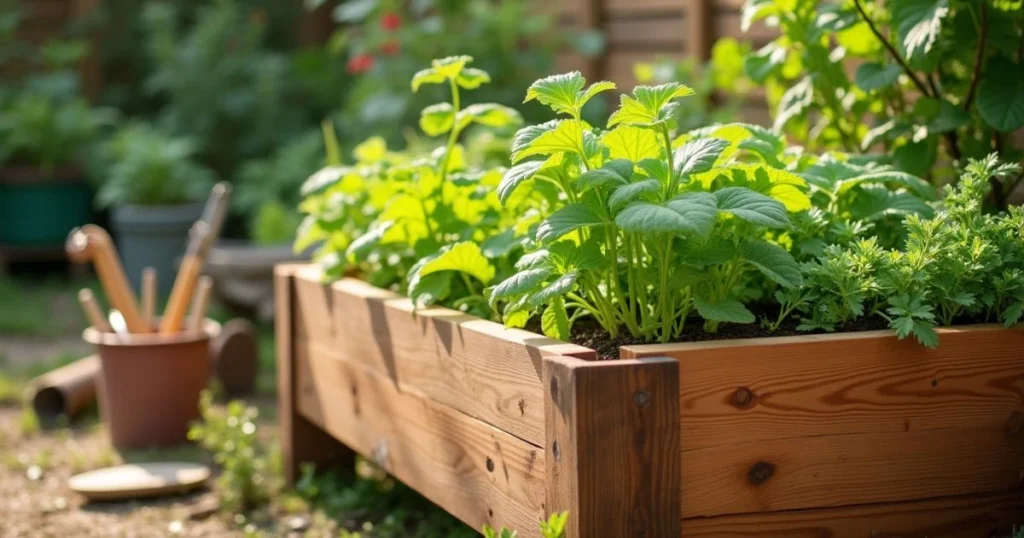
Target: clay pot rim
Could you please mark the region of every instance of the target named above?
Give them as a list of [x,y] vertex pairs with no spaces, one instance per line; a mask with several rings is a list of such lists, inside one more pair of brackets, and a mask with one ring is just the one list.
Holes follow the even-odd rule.
[[117,347],[132,347],[185,344],[201,342],[213,339],[220,333],[221,325],[217,321],[207,318],[204,322],[203,332],[182,331],[169,335],[165,335],[157,333],[118,335],[114,333],[102,332],[91,326],[83,330],[83,339],[89,344]]

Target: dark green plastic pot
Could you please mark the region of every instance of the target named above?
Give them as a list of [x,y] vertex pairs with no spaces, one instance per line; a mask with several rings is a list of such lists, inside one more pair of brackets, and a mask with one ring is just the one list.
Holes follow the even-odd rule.
[[0,245],[23,247],[60,247],[64,242],[70,230],[91,221],[91,192],[77,169],[70,168],[58,170],[46,175],[36,168],[14,168],[0,168]]
[[116,208],[111,212],[111,223],[125,269],[134,288],[139,289],[143,269],[148,266],[156,268],[158,287],[161,294],[167,294],[172,287],[179,259],[183,256],[187,243],[189,230],[194,222],[202,216],[203,203],[182,205],[152,206],[129,205]]

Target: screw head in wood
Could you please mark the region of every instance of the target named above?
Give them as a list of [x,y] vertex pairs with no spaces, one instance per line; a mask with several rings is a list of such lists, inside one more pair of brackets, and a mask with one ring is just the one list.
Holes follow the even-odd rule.
[[774,464],[763,461],[759,461],[754,464],[748,472],[748,481],[754,485],[761,485],[773,476],[776,468]]
[[649,402],[650,398],[649,393],[645,390],[640,390],[635,393],[633,398],[634,402],[637,406],[641,408],[646,407]]

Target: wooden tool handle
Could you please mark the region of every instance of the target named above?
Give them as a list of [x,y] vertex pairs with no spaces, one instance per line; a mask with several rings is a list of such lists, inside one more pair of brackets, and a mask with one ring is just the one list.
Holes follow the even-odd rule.
[[151,267],[145,267],[142,273],[142,314],[145,321],[152,328],[154,323],[157,281],[157,276],[155,268]]
[[192,309],[189,316],[189,330],[193,332],[201,332],[208,308],[213,283],[211,277],[207,276],[201,276],[196,289],[195,297],[192,304]]
[[92,260],[93,264],[110,304],[121,312],[131,333],[143,334],[152,332],[152,328],[146,324],[138,309],[136,297],[129,284],[112,240],[105,230],[95,225],[86,225],[72,231],[65,246],[70,259],[77,261]]
[[192,298],[206,255],[219,233],[229,206],[231,188],[229,184],[223,182],[215,185],[205,205],[202,218],[194,224],[190,232],[189,243],[159,328],[160,334],[171,334],[181,330],[189,303]]
[[92,326],[96,329],[102,332],[114,332],[103,315],[100,307],[94,295],[90,289],[84,288],[78,292],[78,300],[87,318]]

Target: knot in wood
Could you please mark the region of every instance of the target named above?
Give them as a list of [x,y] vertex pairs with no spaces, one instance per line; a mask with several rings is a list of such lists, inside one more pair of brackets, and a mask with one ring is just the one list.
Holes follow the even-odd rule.
[[1024,427],[1024,416],[1018,411],[1014,410],[1010,414],[1005,430],[1006,437],[1011,438],[1016,437]]
[[641,408],[646,407],[649,402],[650,398],[649,393],[645,390],[640,390],[635,393],[633,398],[634,402],[637,406]]
[[553,442],[552,447],[552,453],[555,460],[556,461],[560,461],[560,447],[558,442],[557,440]]
[[756,398],[755,394],[747,387],[739,387],[733,394],[731,400],[732,405],[738,408],[743,409],[753,405]]
[[493,472],[495,468],[495,464],[493,460],[489,457],[486,460],[486,467],[489,472]]
[[759,461],[754,464],[748,472],[748,479],[751,484],[756,485],[760,485],[762,484],[772,477],[775,471],[775,465],[771,463],[763,461]]

